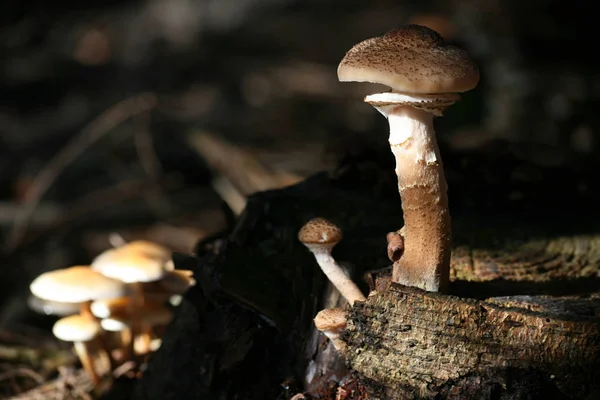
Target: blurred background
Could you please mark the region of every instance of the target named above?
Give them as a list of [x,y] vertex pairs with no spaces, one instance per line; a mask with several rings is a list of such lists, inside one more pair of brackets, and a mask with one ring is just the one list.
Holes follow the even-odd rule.
[[[546,167],[580,171],[587,179],[573,182],[573,191],[585,194],[597,171],[586,166],[594,165],[599,139],[600,70],[595,59],[596,13],[593,2],[538,0],[365,1],[349,0],[145,0],[72,2],[31,0],[5,0],[0,15],[0,221],[2,253],[0,276],[0,342],[46,337],[51,321],[27,311],[28,283],[41,272],[85,263],[110,245],[111,232],[126,239],[149,239],[191,255],[196,242],[227,231],[244,206],[246,197],[253,192],[291,185],[321,170],[333,171],[341,160],[373,149],[387,156],[387,122],[361,98],[375,89],[368,84],[338,83],[336,65],[352,45],[404,23],[417,23],[435,29],[448,41],[466,47],[481,67],[481,84],[435,122],[443,154],[500,151],[527,165],[506,179],[517,182],[525,175],[530,178]],[[506,197],[517,201],[521,193],[517,190],[505,193]]]

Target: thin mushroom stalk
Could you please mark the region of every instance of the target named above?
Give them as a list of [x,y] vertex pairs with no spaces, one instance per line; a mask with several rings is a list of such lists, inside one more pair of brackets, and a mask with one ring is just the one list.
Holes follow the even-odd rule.
[[74,342],[74,348],[76,353],[79,358],[83,368],[89,375],[94,385],[96,385],[101,381],[95,367],[95,365],[92,357],[90,355],[86,343],[82,342]]
[[313,246],[311,250],[318,264],[323,272],[336,288],[349,303],[353,305],[355,301],[364,301],[365,297],[362,292],[346,273],[342,267],[338,264],[331,254],[331,249],[322,248],[318,248],[318,246]]
[[312,252],[320,268],[330,281],[347,301],[351,306],[356,301],[362,301],[366,300],[365,296],[340,265],[335,260],[331,254],[333,248],[342,238],[342,233],[341,229],[331,222],[323,218],[314,218],[306,223],[298,232],[298,239],[302,243]]

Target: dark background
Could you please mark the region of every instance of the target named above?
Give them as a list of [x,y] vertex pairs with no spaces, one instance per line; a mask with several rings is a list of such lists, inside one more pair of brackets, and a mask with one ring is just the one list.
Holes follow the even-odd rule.
[[[508,187],[500,195],[517,210],[523,189],[550,168],[562,171],[556,178],[571,183],[560,196],[580,196],[587,208],[569,211],[571,215],[596,222],[594,188],[598,171],[600,71],[597,60],[597,8],[592,1],[494,0],[432,1],[152,0],[144,1],[93,1],[76,3],[60,1],[3,1],[0,15],[0,225],[3,250],[0,271],[0,327],[11,332],[49,327],[54,320],[35,316],[27,310],[27,284],[42,271],[89,262],[92,257],[109,246],[108,233],[117,231],[126,238],[146,238],[162,242],[181,252],[190,253],[195,241],[228,229],[234,216],[212,183],[215,176],[226,175],[233,156],[218,152],[213,161],[193,144],[198,135],[209,134],[245,152],[269,174],[269,183],[251,185],[253,169],[235,168],[248,174],[232,180],[243,194],[294,183],[320,170],[333,170],[340,160],[372,150],[387,156],[387,121],[360,100],[373,86],[338,82],[335,68],[347,50],[356,43],[405,23],[420,23],[439,31],[447,40],[466,47],[481,67],[481,84],[435,122],[443,157],[452,165],[460,165],[460,152],[502,153],[524,163],[505,176],[500,165],[482,179],[492,187],[500,181]],[[481,201],[454,201],[453,211],[463,212],[493,204],[484,194]],[[140,95],[155,106],[124,111],[123,101]],[[543,197],[552,192],[551,180],[544,179]],[[51,160],[66,152],[63,164]]]

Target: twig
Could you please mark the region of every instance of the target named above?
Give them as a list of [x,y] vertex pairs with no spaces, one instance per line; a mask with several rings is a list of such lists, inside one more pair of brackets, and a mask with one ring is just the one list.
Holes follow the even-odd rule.
[[163,216],[169,213],[170,209],[170,205],[166,197],[157,183],[162,174],[162,167],[155,151],[151,133],[149,132],[150,118],[150,113],[146,112],[135,118],[135,127],[133,135],[136,151],[140,165],[150,180],[156,187],[156,191],[148,194],[147,201],[152,208],[156,210],[159,216]]
[[0,382],[19,376],[24,376],[28,377],[34,381],[39,385],[45,382],[45,380],[43,376],[37,373],[31,369],[23,367],[17,367],[8,370],[0,374]]
[[19,245],[27,230],[29,221],[42,197],[52,185],[63,170],[93,144],[104,135],[126,120],[131,117],[150,110],[156,106],[157,102],[156,96],[151,93],[145,93],[124,100],[111,107],[99,116],[86,127],[75,137],[53,158],[47,164],[34,179],[25,196],[26,200],[23,206],[25,211],[17,216],[5,244],[6,251],[10,252],[15,250]]
[[[106,187],[89,193],[69,205],[69,213],[65,215],[62,219],[35,232],[35,234],[27,238],[27,243],[34,240],[45,232],[58,229],[66,224],[75,222],[95,211],[104,209],[127,200],[143,197],[150,191],[155,190],[154,185],[147,182],[137,181],[123,181],[114,186]],[[180,186],[180,182],[176,178],[167,176],[159,184],[166,188],[171,190]]]

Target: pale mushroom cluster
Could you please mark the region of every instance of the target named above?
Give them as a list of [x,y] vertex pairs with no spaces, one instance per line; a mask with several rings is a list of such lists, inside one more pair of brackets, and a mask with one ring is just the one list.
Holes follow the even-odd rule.
[[[460,99],[460,94],[476,87],[480,79],[478,67],[465,50],[446,43],[438,33],[426,27],[417,25],[404,25],[379,36],[359,42],[347,52],[338,66],[338,79],[343,82],[371,82],[389,86],[389,91],[369,95],[363,100],[377,109],[389,122],[389,143],[396,162],[396,172],[404,219],[404,227],[387,235],[387,255],[393,263],[392,282],[417,287],[427,291],[445,291],[449,286],[451,227],[445,178],[432,120]],[[347,274],[332,257],[331,250],[342,238],[342,231],[328,220],[317,218],[306,223],[299,231],[298,238],[314,255],[317,263],[331,282],[351,306],[356,302],[365,300],[365,296]],[[318,313],[314,321],[317,329],[329,338],[333,346],[342,354],[346,350],[339,333],[345,329],[347,314],[343,309],[327,309]]]
[[170,250],[155,243],[144,241],[134,241],[116,248],[107,250],[96,257],[89,266],[75,266],[44,273],[36,278],[30,285],[31,296],[29,302],[30,307],[38,312],[63,316],[54,324],[53,333],[58,339],[72,342],[84,368],[96,384],[100,381],[101,371],[107,372],[118,365],[154,350],[160,345],[160,333],[172,318],[172,305],[177,304],[182,294],[195,283],[191,271],[174,269]]

